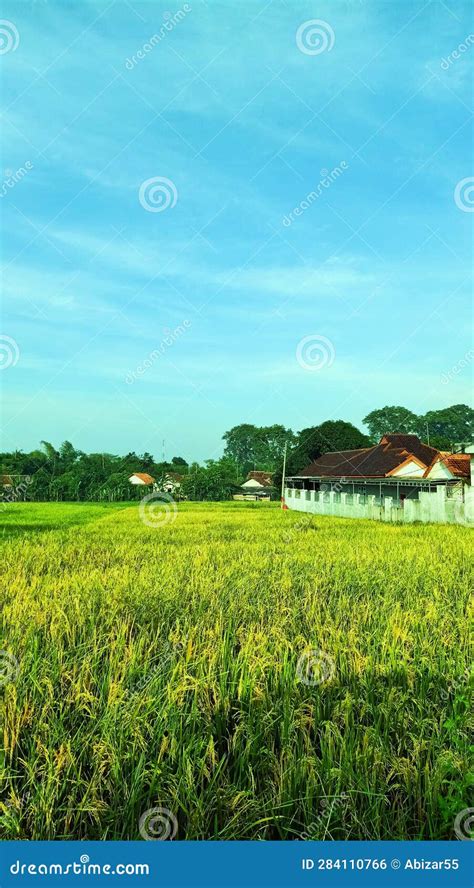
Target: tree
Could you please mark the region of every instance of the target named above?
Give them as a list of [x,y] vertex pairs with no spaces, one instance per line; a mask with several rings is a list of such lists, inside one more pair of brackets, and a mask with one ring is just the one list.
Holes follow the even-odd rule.
[[47,457],[49,460],[54,461],[59,455],[58,453],[51,443],[43,440],[41,440],[40,444],[42,444]]
[[47,501],[50,497],[50,477],[48,472],[43,468],[39,468],[32,476],[32,481],[28,493],[29,498],[39,501]]
[[419,417],[408,409],[401,406],[387,406],[372,411],[363,419],[363,423],[368,427],[371,436],[374,441],[378,441],[384,434],[391,433],[417,433],[419,422]]
[[59,452],[59,457],[63,468],[68,468],[72,466],[76,461],[80,455],[80,452],[76,450],[72,444],[68,441],[64,441],[60,447]]
[[472,441],[474,430],[474,410],[467,405],[459,404],[442,409],[429,411],[424,415],[419,417],[418,423],[420,436],[429,434],[430,444],[441,449],[450,449],[457,443],[464,443]]
[[148,472],[152,471],[155,464],[154,456],[146,451],[144,454],[138,457],[139,462],[143,471]]
[[110,501],[123,500],[132,499],[135,493],[128,480],[128,472],[119,471],[111,474],[107,479],[102,489],[103,495]]
[[264,427],[260,427],[250,424],[243,424],[234,427],[222,436],[226,443],[224,455],[237,463],[245,475],[250,469],[259,469],[271,471],[276,467],[281,459],[284,450],[285,442],[292,444],[294,439],[293,431],[280,424]]
[[257,457],[260,443],[259,429],[254,425],[245,423],[234,427],[223,434],[223,440],[226,442],[224,451],[224,455],[233,460],[240,465],[247,463],[253,464]]
[[241,479],[237,475],[237,468],[234,462],[228,458],[224,457],[220,460],[207,460],[205,467],[199,466],[183,479],[181,490],[182,495],[190,499],[218,501],[228,500],[233,493],[237,491]]
[[262,468],[272,470],[281,458],[282,458],[286,442],[291,447],[294,443],[294,435],[291,430],[280,424],[275,424],[267,427],[262,427],[260,431],[261,435],[262,458],[263,462]]
[[316,427],[316,435],[313,441],[313,449],[318,448],[321,454],[327,452],[358,449],[371,446],[371,442],[368,436],[364,434],[356,427],[351,423],[341,420],[329,420],[322,423]]
[[175,466],[180,466],[185,467],[188,465],[185,459],[181,457],[173,457],[171,461],[172,465]]

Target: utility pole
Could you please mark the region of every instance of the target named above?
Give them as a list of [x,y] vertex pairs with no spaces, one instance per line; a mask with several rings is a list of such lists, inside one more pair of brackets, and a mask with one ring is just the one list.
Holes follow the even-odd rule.
[[427,440],[428,447],[430,444],[429,431],[429,427],[427,422],[426,424],[426,428]]
[[285,508],[284,496],[285,486],[286,461],[287,457],[287,441],[285,441],[283,460],[282,482],[281,489],[281,509]]

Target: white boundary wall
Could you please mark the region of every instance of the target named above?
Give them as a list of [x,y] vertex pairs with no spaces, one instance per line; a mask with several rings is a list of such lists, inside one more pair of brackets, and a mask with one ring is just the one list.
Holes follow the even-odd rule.
[[434,492],[420,492],[417,499],[405,499],[402,505],[394,504],[392,497],[383,497],[381,506],[377,501],[375,496],[364,497],[359,494],[353,494],[304,490],[285,489],[285,502],[289,509],[307,513],[353,518],[365,518],[390,522],[411,523],[418,521],[425,523],[436,523],[474,525],[474,490],[469,487],[464,487],[464,497],[446,497],[446,488],[440,484]]

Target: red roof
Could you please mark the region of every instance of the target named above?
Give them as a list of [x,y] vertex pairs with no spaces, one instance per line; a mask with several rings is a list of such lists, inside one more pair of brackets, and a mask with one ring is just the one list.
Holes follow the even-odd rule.
[[436,449],[422,443],[416,435],[391,434],[383,436],[378,444],[372,447],[355,450],[325,453],[318,459],[298,473],[298,477],[370,477],[380,478],[385,477],[391,472],[404,463],[410,456],[414,456],[422,465],[428,467],[440,453]]
[[152,476],[147,473],[134,472],[132,476],[132,477],[136,477],[143,481],[144,484],[153,484],[155,480]]
[[456,454],[452,454],[444,452],[440,452],[435,458],[425,473],[426,476],[434,464],[438,461],[442,462],[454,476],[469,479],[470,477],[470,455],[462,453]]

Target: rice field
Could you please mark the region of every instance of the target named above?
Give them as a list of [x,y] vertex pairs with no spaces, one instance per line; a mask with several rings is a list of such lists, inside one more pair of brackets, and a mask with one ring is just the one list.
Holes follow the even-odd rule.
[[266,504],[183,504],[158,528],[142,523],[136,505],[13,504],[1,512],[2,627],[0,663],[2,736],[0,831],[9,839],[136,839],[143,835],[139,823],[151,808],[165,808],[174,839],[454,839],[454,817],[470,804],[468,619],[472,530],[457,526],[401,525],[315,516],[311,522]]

